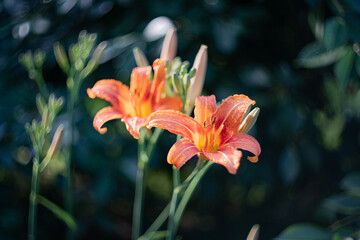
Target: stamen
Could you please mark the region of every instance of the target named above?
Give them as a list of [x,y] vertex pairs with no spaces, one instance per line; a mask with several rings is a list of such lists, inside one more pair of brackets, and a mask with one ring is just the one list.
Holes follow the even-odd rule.
[[215,133],[214,131],[213,139],[210,145],[211,146],[213,146],[215,142],[216,143],[215,145],[212,149],[213,151],[216,145],[218,146],[219,144],[218,145],[217,140],[219,137],[221,132],[224,127],[224,124],[221,124],[218,129],[216,129]]

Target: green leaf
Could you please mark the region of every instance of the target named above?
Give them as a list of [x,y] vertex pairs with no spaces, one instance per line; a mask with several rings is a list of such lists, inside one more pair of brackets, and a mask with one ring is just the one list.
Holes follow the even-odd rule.
[[356,196],[360,196],[360,173],[349,173],[341,182],[341,187],[349,192],[351,195]]
[[349,81],[351,72],[353,67],[356,54],[353,50],[352,48],[347,48],[345,55],[335,64],[334,71],[337,80],[339,85],[344,89],[347,85]]
[[76,223],[73,217],[72,216],[57,205],[45,198],[39,195],[38,195],[36,199],[37,199],[38,203],[42,205],[48,209],[57,217],[65,223],[70,229],[74,230],[76,227]]
[[331,234],[326,231],[322,228],[312,224],[306,223],[298,223],[300,224],[295,224],[290,226],[283,231],[280,235],[273,239],[278,240],[326,240],[331,239]]
[[346,53],[346,49],[348,49],[344,46],[339,47],[328,52],[323,44],[318,42],[315,42],[308,45],[304,48],[300,52],[296,62],[299,66],[307,68],[315,68],[327,66],[334,63],[344,56]]
[[345,45],[348,39],[347,29],[344,23],[341,22],[338,18],[332,17],[327,20],[325,24],[324,31],[323,39],[325,46],[328,50],[333,50],[338,47]]
[[360,210],[360,200],[357,198],[344,194],[339,194],[326,199],[324,205],[327,208],[332,211],[343,214],[347,215],[351,215],[355,212]]

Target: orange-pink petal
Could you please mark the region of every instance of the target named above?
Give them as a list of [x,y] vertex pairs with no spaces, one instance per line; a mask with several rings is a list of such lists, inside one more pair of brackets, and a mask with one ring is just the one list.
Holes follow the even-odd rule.
[[130,88],[131,93],[134,94],[138,95],[140,98],[144,97],[144,96],[147,91],[148,86],[151,82],[150,83],[151,66],[148,66],[144,67],[138,67],[134,68],[131,75]]
[[168,130],[170,132],[181,136],[190,140],[193,140],[203,129],[200,124],[190,117],[186,115],[176,111],[172,110],[160,110],[151,114],[149,118],[148,128],[156,127]]
[[245,95],[235,95],[229,97],[225,99],[222,103],[217,109],[214,114],[214,117],[216,117],[216,127],[220,126],[222,123],[227,128],[235,132],[237,132],[238,129],[242,122],[244,115],[249,107],[254,104],[255,104],[255,102]]
[[[208,118],[212,116],[216,109],[216,99],[214,95],[210,95],[212,96],[200,96],[196,98],[195,103],[194,116],[195,120],[203,126],[204,126],[204,122],[207,120],[209,120]],[[208,124],[212,124],[210,123],[205,123]]]
[[218,164],[225,166],[229,173],[234,174],[236,174],[236,172],[240,164],[240,159],[242,155],[241,151],[239,151],[230,146],[222,146],[215,152],[202,152],[205,156],[208,159]]
[[158,59],[153,62],[154,75],[154,79],[153,79],[150,91],[150,98],[156,102],[158,102],[159,101],[161,97],[161,93],[165,82],[166,76],[166,62],[162,59]]
[[199,153],[199,151],[196,147],[193,142],[185,138],[183,138],[179,140],[170,148],[167,158],[168,163],[176,166],[178,170],[190,159],[198,153]]
[[99,133],[104,134],[107,130],[107,128],[102,128],[103,124],[107,122],[108,121],[115,119],[119,119],[123,117],[122,113],[109,106],[110,107],[106,107],[97,112],[96,116],[94,117],[93,124],[94,127]]
[[251,136],[247,134],[241,133],[235,133],[232,137],[224,146],[230,146],[236,149],[242,149],[250,152],[256,155],[252,157],[248,157],[249,160],[256,163],[261,152],[261,149],[260,145],[256,139]]
[[165,110],[172,109],[176,111],[181,111],[183,104],[181,98],[177,97],[167,97],[165,98],[161,98],[158,103],[156,103],[153,110],[155,111],[153,112],[160,110]]
[[148,117],[144,118],[140,117],[123,117],[121,121],[125,123],[127,129],[132,136],[136,139],[140,138],[139,137],[139,132],[140,128],[144,127],[147,125],[148,121]]
[[105,100],[111,103],[115,108],[119,108],[120,106],[129,102],[130,95],[130,91],[128,87],[119,81],[112,79],[106,79],[96,82],[92,89],[88,88],[87,91],[89,98],[93,98],[97,97]]

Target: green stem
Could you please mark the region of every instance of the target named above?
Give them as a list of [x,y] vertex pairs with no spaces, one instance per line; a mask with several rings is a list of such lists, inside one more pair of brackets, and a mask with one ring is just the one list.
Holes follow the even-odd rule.
[[164,223],[168,217],[170,208],[170,202],[162,211],[152,224],[144,234],[145,235],[142,235],[141,239],[151,239],[151,238],[156,232]]
[[202,178],[208,170],[213,163],[214,162],[209,161],[194,177],[187,188],[176,210],[174,217],[174,225],[172,231],[170,235],[175,237],[178,227],[180,221],[183,215],[185,209],[194,191]]
[[181,189],[182,188],[178,186],[181,184],[180,180],[180,176],[179,172],[175,166],[174,165],[172,166],[173,172],[173,191],[170,206],[169,217],[168,226],[168,230],[170,233],[170,235],[168,235],[167,239],[175,239],[173,238],[176,236],[172,235],[177,233],[173,231],[174,225],[174,216],[176,208],[178,201],[178,196]]
[[[169,203],[163,210],[156,219],[153,223],[144,234],[145,235],[142,235],[141,239],[150,239],[158,230],[164,223],[168,218],[170,209],[170,204],[172,203]],[[181,185],[178,186],[179,192],[178,196],[179,194],[181,197],[182,191],[183,189],[187,187],[189,183],[197,173],[200,170],[197,168],[195,168],[192,172]]]
[[[74,119],[74,113],[75,99],[74,95],[70,89],[69,95],[69,99],[67,112],[70,126],[69,127],[69,140],[68,145],[66,162],[65,171],[66,181],[64,186],[65,200],[65,208],[66,212],[73,216],[73,208],[72,191],[71,187],[72,183],[72,171],[71,173],[72,157],[73,145],[75,124]],[[69,240],[74,239],[74,230],[69,228],[67,230],[67,239]]]
[[29,198],[29,208],[28,227],[28,240],[35,240],[36,238],[37,222],[37,199],[39,183],[39,162],[38,157],[35,157],[34,161],[33,162],[32,176],[31,187],[31,192]]
[[132,239],[135,240],[139,238],[141,234],[142,224],[143,207],[144,199],[144,176],[147,168],[148,156],[145,151],[145,131],[142,129],[140,129],[138,144],[138,166],[136,179],[135,194],[134,200],[133,217]]

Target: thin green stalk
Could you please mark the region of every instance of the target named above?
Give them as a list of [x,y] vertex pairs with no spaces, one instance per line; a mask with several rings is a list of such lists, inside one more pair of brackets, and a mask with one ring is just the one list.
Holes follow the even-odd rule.
[[[148,239],[152,237],[164,223],[168,218],[170,209],[170,204],[172,203],[169,203],[163,210],[156,219],[153,223],[148,229],[142,236],[141,239]],[[179,192],[181,198],[182,190],[187,187],[189,183],[198,172],[200,170],[197,168],[195,168],[190,175],[186,178],[182,184],[178,186]]]
[[213,163],[212,161],[208,161],[208,162],[194,177],[187,188],[176,210],[174,217],[174,225],[172,231],[170,235],[175,237],[178,227],[180,221],[183,215],[185,209],[194,191],[202,178],[208,170]]
[[145,172],[147,167],[148,157],[145,151],[145,131],[141,128],[138,143],[138,166],[136,179],[135,194],[134,200],[133,217],[132,239],[135,240],[139,238],[141,234],[142,224],[143,207],[144,199],[144,178]]
[[[73,145],[75,124],[74,120],[74,116],[75,98],[71,90],[69,93],[69,99],[67,112],[69,121],[69,132],[70,134],[67,152],[66,164],[65,169],[66,177],[66,181],[64,186],[65,200],[65,208],[66,212],[73,216],[73,208],[72,191],[71,187],[72,183],[72,174],[71,170],[72,162],[72,157]],[[67,230],[67,239],[69,240],[74,239],[74,230],[69,228]]]
[[172,166],[173,172],[173,191],[170,206],[169,217],[168,226],[168,230],[170,233],[170,235],[168,235],[167,239],[174,239],[175,236],[171,235],[175,232],[173,231],[174,225],[174,216],[178,201],[178,196],[181,189],[182,188],[178,186],[181,184],[180,180],[180,176],[179,172],[175,166],[174,165]]
[[35,240],[36,238],[37,222],[37,199],[39,183],[39,162],[38,157],[37,155],[34,159],[33,164],[32,175],[31,188],[31,192],[29,198],[29,207],[28,226],[28,240]]
[[162,211],[145,233],[144,233],[140,239],[144,239],[143,240],[147,239],[151,239],[151,238],[158,230],[164,223],[168,217],[170,208],[170,202]]
[[157,128],[156,128],[149,141],[147,148],[147,155],[149,159],[152,154],[154,149],[154,148],[158,140],[158,139],[163,131],[163,129]]

